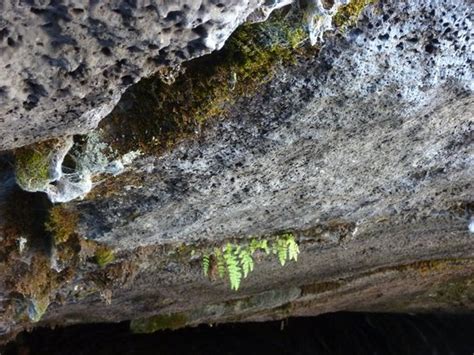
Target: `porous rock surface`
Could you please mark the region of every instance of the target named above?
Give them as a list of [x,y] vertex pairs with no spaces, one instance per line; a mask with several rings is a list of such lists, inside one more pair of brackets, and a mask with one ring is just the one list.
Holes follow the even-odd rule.
[[9,149],[52,137],[85,133],[96,126],[98,122],[110,112],[126,88],[140,79],[157,71],[160,66],[174,65],[220,48],[228,37],[252,12],[260,7],[267,13],[276,8],[281,1],[245,0],[190,0],[170,1],[166,0],[134,1],[115,0],[99,1],[25,1],[0,1],[0,132],[0,150]]
[[[140,318],[131,324],[140,331],[151,330],[164,319],[175,316],[182,321],[181,325],[233,321],[277,319],[291,315],[307,315],[336,310],[443,311],[467,312],[473,309],[474,241],[468,227],[472,213],[473,148],[472,144],[473,104],[471,72],[471,53],[467,50],[472,44],[469,2],[424,1],[409,4],[401,1],[384,3],[368,8],[357,27],[340,36],[328,36],[320,54],[285,69],[255,95],[235,104],[225,119],[216,122],[196,140],[185,142],[169,153],[159,157],[141,157],[135,163],[135,177],[110,193],[70,204],[80,212],[79,233],[115,248],[128,261],[123,289],[114,288],[111,304],[105,310],[94,304],[94,319],[114,320]],[[302,252],[298,262],[280,270],[274,261],[264,258],[251,276],[243,281],[241,290],[233,295],[224,282],[212,282],[201,276],[200,261],[193,259],[173,259],[163,263],[157,261],[183,242],[196,251],[203,245],[252,236],[272,235],[283,231],[291,231],[300,243]],[[71,323],[85,321],[79,314],[90,313],[91,302],[80,303],[51,309],[44,322],[55,324],[67,318]],[[159,318],[146,318],[157,313]]]
[[[469,1],[421,1],[386,1],[367,8],[357,27],[338,35],[328,35],[320,53],[283,70],[253,96],[239,100],[225,117],[216,121],[195,140],[187,140],[163,156],[142,156],[135,160],[130,175],[105,194],[65,204],[78,213],[77,234],[115,249],[116,261],[97,271],[90,264],[80,269],[68,283],[51,292],[49,308],[38,325],[64,325],[84,322],[134,320],[131,327],[139,331],[220,322],[279,319],[293,315],[304,316],[339,310],[400,311],[447,311],[466,312],[474,310],[474,241],[469,226],[473,211],[472,177],[474,173],[472,135],[473,118],[472,43],[471,5]],[[210,281],[202,275],[201,262],[192,255],[202,247],[257,236],[273,235],[291,231],[300,244],[300,258],[283,269],[270,257],[261,256],[255,271],[243,282],[239,292],[230,291],[225,281]],[[11,318],[1,324],[8,335],[26,327],[29,323]],[[5,304],[15,296],[4,294]]]
[[[162,157],[146,157],[137,161],[136,173],[143,179],[111,197],[77,203],[82,214],[81,227],[83,234],[122,248],[130,248],[173,240],[189,240],[258,234],[311,227],[323,220],[342,218],[358,224],[378,216],[396,215],[405,211],[417,215],[432,215],[450,200],[465,201],[472,197],[471,181],[474,167],[472,152],[472,53],[466,49],[472,45],[468,3],[438,5],[428,2],[409,5],[398,3],[371,10],[383,12],[383,16],[369,12],[357,28],[346,34],[345,38],[331,38],[318,56],[285,71],[259,95],[234,106],[228,118],[218,123],[197,141],[187,143]],[[127,215],[135,215],[132,221]]]

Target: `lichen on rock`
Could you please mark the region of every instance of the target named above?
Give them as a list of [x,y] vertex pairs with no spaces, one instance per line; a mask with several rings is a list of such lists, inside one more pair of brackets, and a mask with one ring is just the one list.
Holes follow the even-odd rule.
[[358,19],[362,12],[368,5],[376,3],[379,0],[352,0],[344,4],[341,3],[334,15],[332,19],[332,23],[337,27],[342,28],[346,28],[354,24]]
[[[314,45],[319,41],[323,41],[323,36],[326,31],[334,28],[333,19],[339,14],[339,8],[342,6],[347,6],[353,2],[360,3],[360,0],[337,0],[333,1],[315,0],[310,0],[306,2],[304,9],[305,18],[308,25],[309,36],[311,44]],[[370,3],[369,1],[364,1],[362,7]]]

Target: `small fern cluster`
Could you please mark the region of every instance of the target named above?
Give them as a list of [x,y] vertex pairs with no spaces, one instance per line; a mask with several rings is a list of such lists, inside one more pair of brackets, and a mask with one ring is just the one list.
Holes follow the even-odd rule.
[[236,244],[228,243],[222,248],[217,247],[202,257],[202,267],[204,275],[214,279],[218,276],[220,278],[229,277],[231,290],[238,290],[240,286],[242,279],[247,277],[254,269],[254,254],[258,251],[263,252],[267,255],[271,253],[277,255],[279,262],[283,267],[288,260],[298,261],[299,248],[292,233],[287,233],[276,237],[277,238],[270,242],[264,239],[252,239],[250,243],[242,244]]

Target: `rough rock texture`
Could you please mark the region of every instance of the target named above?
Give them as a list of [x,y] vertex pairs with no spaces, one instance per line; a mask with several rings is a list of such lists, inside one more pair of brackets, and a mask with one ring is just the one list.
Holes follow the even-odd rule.
[[165,156],[144,158],[138,161],[135,173],[142,180],[109,197],[78,203],[81,214],[80,230],[82,234],[122,248],[131,248],[173,240],[190,240],[274,233],[283,230],[304,229],[326,220],[341,218],[359,225],[370,219],[406,213],[421,217],[441,213],[451,202],[471,200],[472,195],[471,182],[474,171],[471,141],[473,109],[470,44],[469,6],[460,4],[442,6],[401,5],[383,9],[384,17],[370,16],[343,39],[331,38],[320,55],[287,70],[259,95],[235,105],[227,118],[210,129],[198,140],[184,144]]
[[268,12],[281,1],[270,1],[276,5],[265,5],[263,0],[201,1],[192,0],[170,1],[127,1],[119,0],[97,1],[14,1],[0,2],[0,132],[0,150],[9,149],[47,138],[69,134],[85,133],[96,126],[99,121],[111,111],[126,88],[140,79],[156,72],[160,66],[177,64],[220,48],[231,33],[255,10],[262,4]]
[[[474,242],[468,226],[473,213],[472,177],[474,173],[472,135],[473,116],[472,43],[470,1],[389,1],[368,7],[357,27],[341,34],[328,36],[318,56],[300,58],[297,64],[281,71],[254,95],[237,101],[225,117],[216,120],[195,139],[185,141],[164,155],[138,157],[132,170],[119,178],[103,181],[87,199],[62,205],[67,216],[76,214],[77,222],[73,230],[60,230],[70,241],[45,250],[41,264],[29,255],[33,250],[11,252],[8,265],[1,265],[0,289],[5,317],[0,327],[8,335],[28,326],[42,314],[41,325],[64,325],[82,322],[133,320],[131,327],[138,332],[206,323],[273,319],[341,310],[428,311],[436,310],[466,312],[474,310]],[[290,231],[300,243],[301,256],[282,269],[271,256],[260,255],[254,273],[244,280],[238,292],[230,291],[226,281],[210,281],[202,275],[200,251],[229,240],[237,243],[255,236],[270,236]],[[98,241],[115,250],[115,260],[105,250],[95,256],[106,267],[98,268],[89,260]],[[48,274],[46,278],[21,279],[14,288],[7,282],[35,266],[35,275]],[[22,199],[0,189],[6,206]],[[81,252],[73,258],[66,254],[68,245]],[[74,272],[68,272],[68,261],[77,259]],[[11,183],[11,177],[5,173],[3,181]]]

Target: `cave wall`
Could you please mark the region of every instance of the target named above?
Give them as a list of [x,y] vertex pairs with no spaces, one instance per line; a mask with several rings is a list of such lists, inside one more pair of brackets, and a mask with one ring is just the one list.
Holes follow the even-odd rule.
[[[31,195],[14,187],[10,158],[1,157],[1,210],[2,256],[0,280],[1,332],[5,338],[34,325],[67,325],[75,323],[132,320],[132,330],[142,332],[207,323],[278,319],[342,310],[425,312],[430,311],[469,312],[474,306],[472,219],[473,125],[471,8],[469,1],[448,2],[424,0],[415,2],[383,1],[365,6],[355,26],[338,28],[325,34],[324,43],[297,55],[292,63],[280,61],[257,87],[232,100],[210,120],[158,152],[145,149],[120,176],[99,176],[86,198],[52,206],[43,194]],[[284,233],[292,236],[299,244],[300,257],[282,268],[273,255],[257,254],[255,271],[242,281],[239,291],[230,290],[227,279],[214,279],[202,274],[202,256],[229,243],[243,245],[255,238],[273,240]],[[60,115],[48,127],[41,104],[57,108],[44,96],[30,112],[40,112],[34,120],[18,120],[16,115],[3,116],[3,148],[9,148],[46,137],[79,133],[78,124],[85,117],[82,97],[76,116]],[[114,93],[103,97],[108,112],[125,88],[118,75],[110,85]],[[126,103],[150,81],[136,84],[118,105],[124,118],[135,107]],[[107,141],[118,130],[106,119],[98,132]],[[85,86],[95,95],[103,95],[101,77],[86,72],[87,80],[97,80],[97,86]],[[139,70],[147,71],[143,57],[136,53]],[[125,15],[114,12],[122,32]],[[49,16],[47,11],[29,11],[28,16]],[[179,82],[165,88],[180,91]],[[93,117],[93,127],[106,111]],[[246,4],[240,14],[252,11]],[[14,99],[8,95],[7,105],[13,105]],[[89,107],[99,108],[98,100]]]

